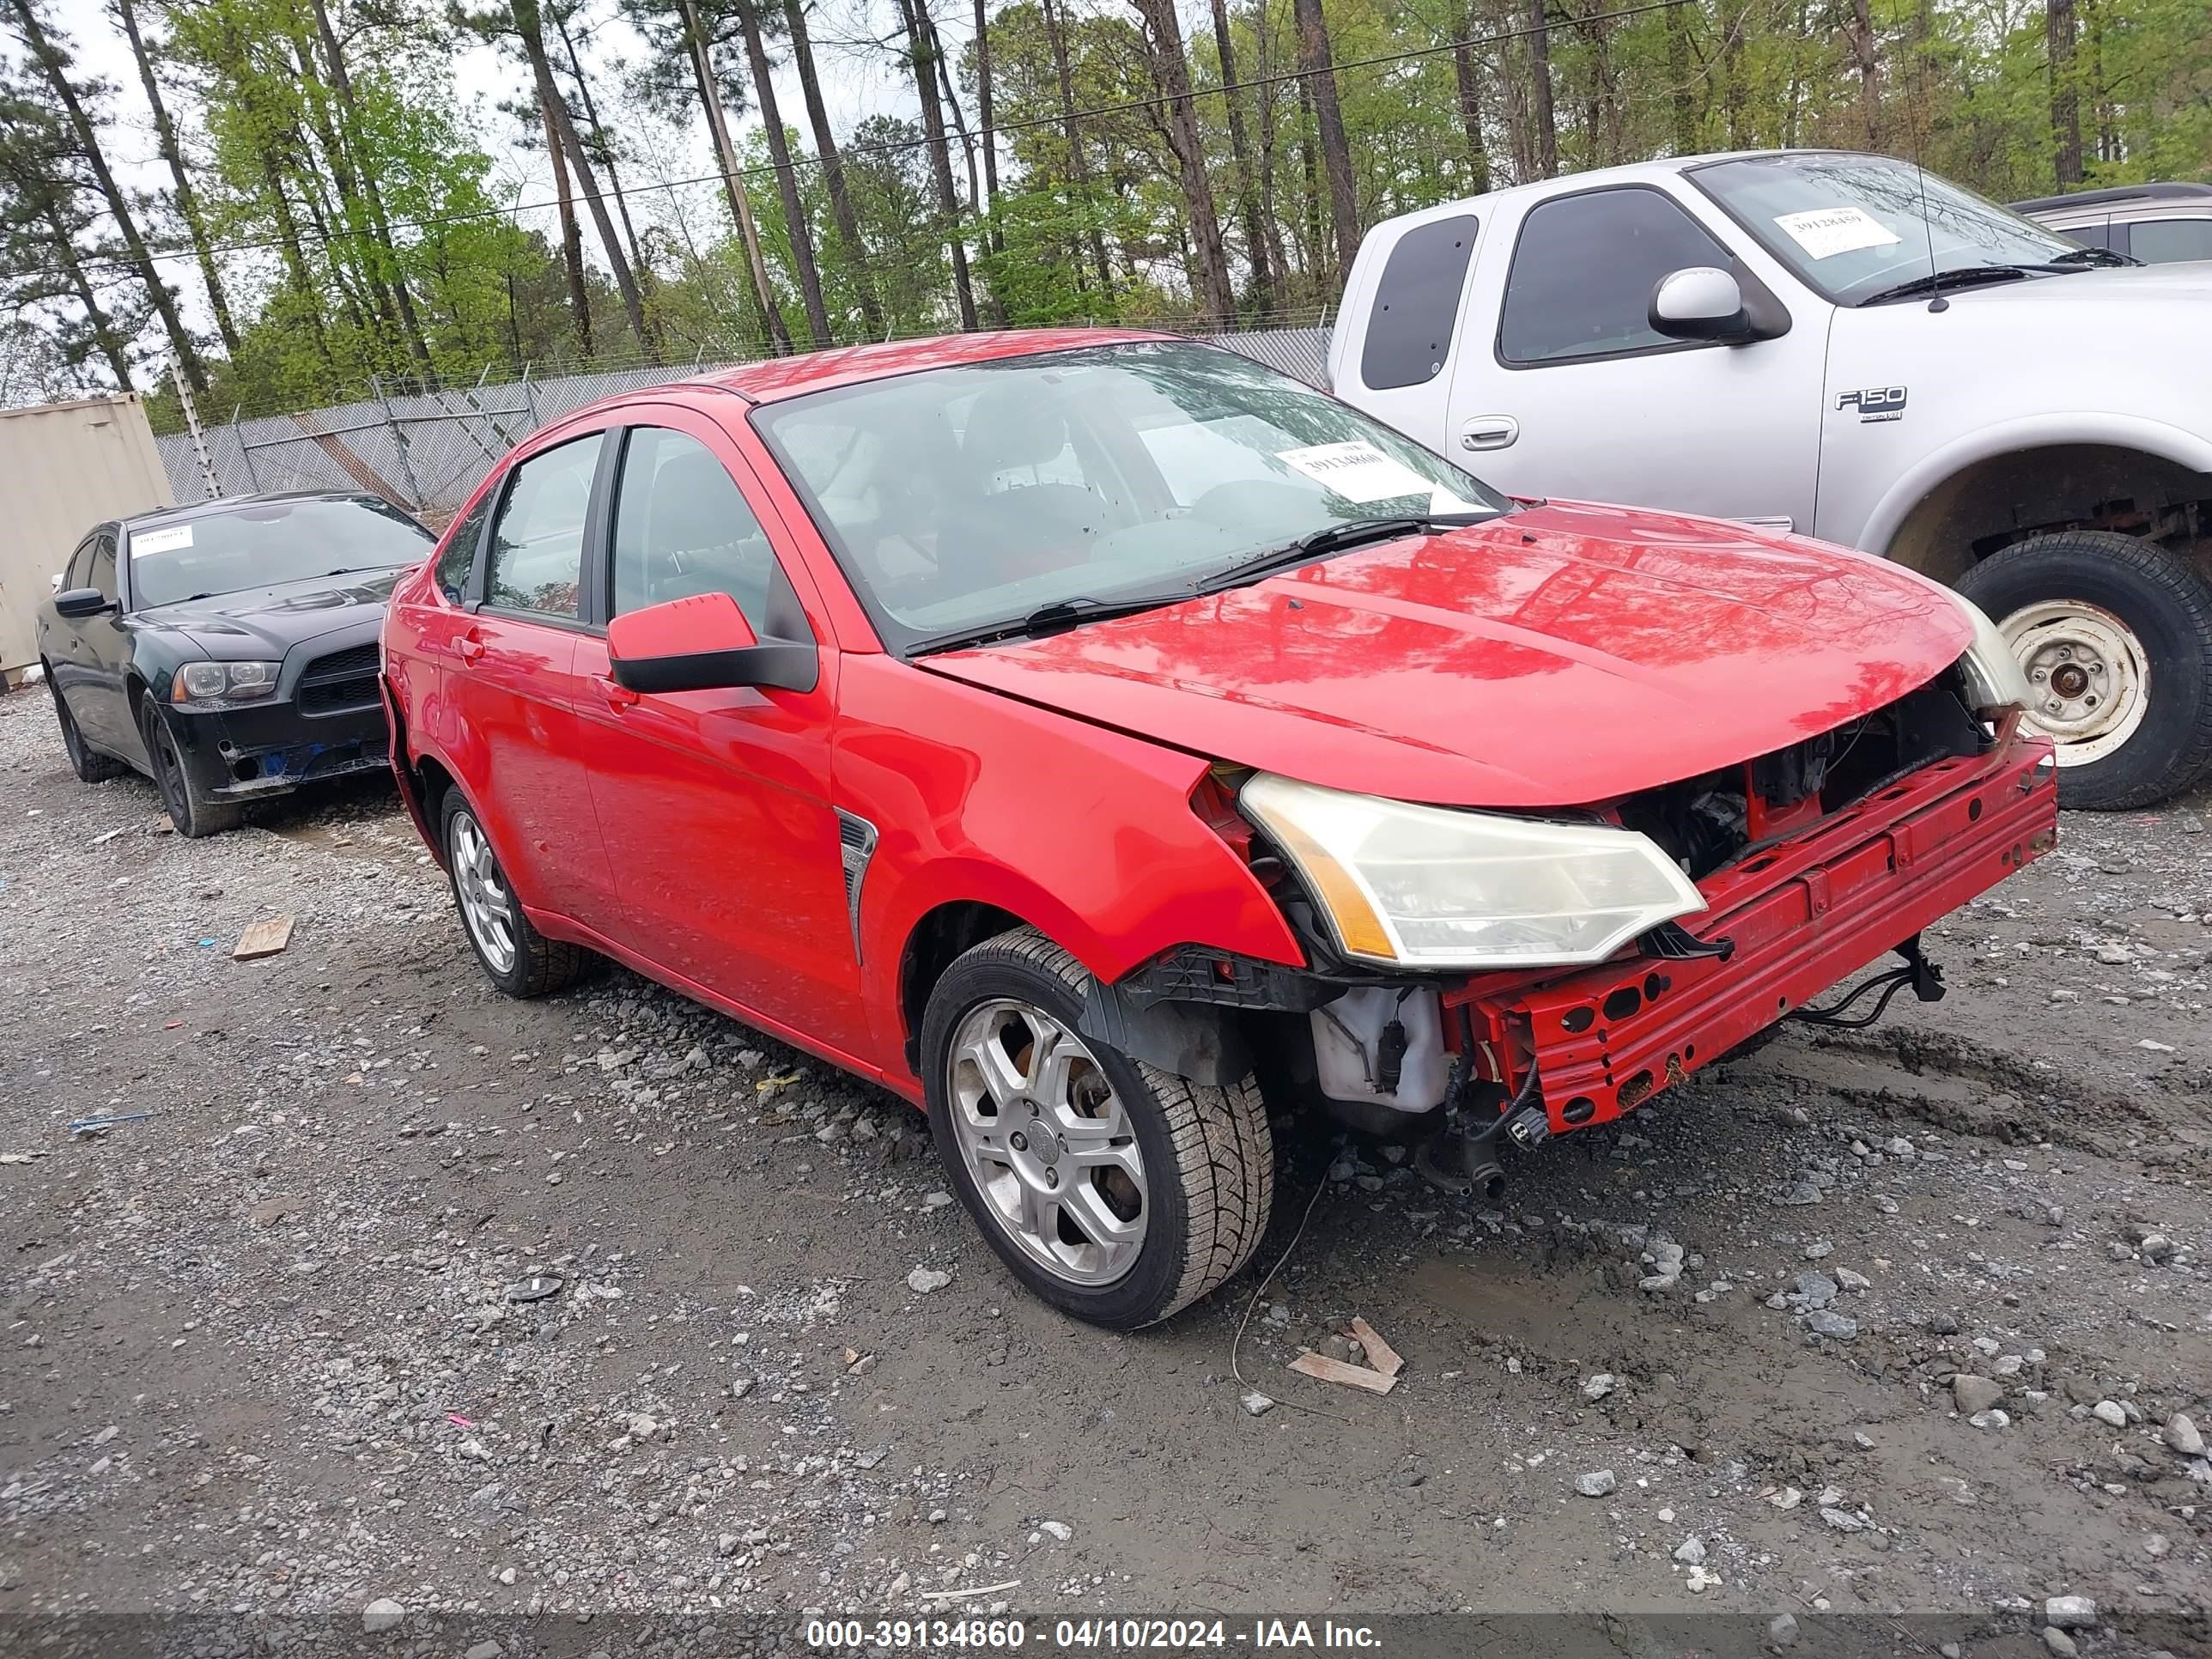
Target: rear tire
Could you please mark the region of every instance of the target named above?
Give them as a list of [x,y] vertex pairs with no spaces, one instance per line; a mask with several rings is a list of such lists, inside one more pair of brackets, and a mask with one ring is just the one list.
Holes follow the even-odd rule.
[[61,729],[65,752],[76,776],[82,782],[95,783],[112,780],[131,770],[126,763],[91,747],[84,738],[58,686],[55,684],[50,665],[42,665],[44,675],[53,697],[58,720]]
[[446,851],[449,880],[465,936],[489,978],[504,994],[524,1000],[549,994],[574,983],[593,961],[592,954],[579,945],[546,938],[529,921],[475,813],[457,787],[447,791],[440,815],[441,842]]
[[154,776],[175,832],[189,838],[199,838],[234,829],[243,821],[244,809],[238,803],[215,801],[191,775],[168,720],[149,695],[139,700],[139,725]]
[[2142,538],[2102,531],[2067,531],[2033,538],[2003,549],[1971,568],[1956,586],[1986,612],[2007,637],[2038,696],[2027,721],[2057,744],[2061,804],[2076,809],[2115,810],[2151,805],[2191,785],[2212,764],[2212,584],[2192,565]]
[[921,1048],[931,1127],[951,1185],[1000,1260],[1035,1294],[1082,1321],[1127,1331],[1164,1319],[1224,1283],[1249,1261],[1269,1221],[1275,1170],[1270,1129],[1257,1085],[1249,1074],[1225,1088],[1199,1085],[1076,1034],[1091,975],[1073,956],[1033,929],[1023,927],[975,946],[957,959],[933,988],[923,1018]]

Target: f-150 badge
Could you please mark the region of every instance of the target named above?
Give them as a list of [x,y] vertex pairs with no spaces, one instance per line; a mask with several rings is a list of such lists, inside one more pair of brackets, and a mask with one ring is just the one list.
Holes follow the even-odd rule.
[[1900,385],[1845,392],[1839,394],[1836,404],[1838,410],[1854,407],[1858,410],[1862,422],[1893,422],[1901,419],[1907,403],[1907,389]]

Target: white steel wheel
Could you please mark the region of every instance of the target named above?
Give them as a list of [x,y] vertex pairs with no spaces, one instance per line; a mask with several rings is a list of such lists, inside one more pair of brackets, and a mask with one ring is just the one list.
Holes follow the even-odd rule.
[[2212,579],[2186,551],[2111,531],[2066,530],[2029,538],[1977,561],[1959,577],[1957,588],[1993,619],[2036,693],[2023,725],[2053,739],[2061,805],[2076,809],[2119,810],[2148,805],[2185,788],[2212,767]]
[[2090,764],[2116,751],[2137,732],[2149,708],[2151,676],[2148,655],[2135,632],[2114,613],[2080,600],[2061,599],[2027,605],[2003,617],[1997,624],[2035,695],[2026,714],[2030,726],[2053,738],[2057,763],[2063,768]]
[[1130,1270],[1144,1242],[1147,1221],[1146,1172],[1134,1130],[1105,1073],[1080,1037],[1042,1009],[1012,999],[997,999],[975,1006],[962,1020],[952,1039],[946,1083],[955,1143],[994,1219],[1012,1242],[1048,1272],[1076,1286],[1109,1285]]

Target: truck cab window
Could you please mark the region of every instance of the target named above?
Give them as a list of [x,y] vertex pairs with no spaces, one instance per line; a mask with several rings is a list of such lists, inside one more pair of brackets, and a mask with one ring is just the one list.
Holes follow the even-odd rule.
[[1505,290],[1498,337],[1500,356],[1510,364],[1526,366],[1680,345],[1650,327],[1648,315],[1654,289],[1662,277],[1689,266],[1731,264],[1730,256],[1691,216],[1659,190],[1629,185],[1554,198],[1535,206],[1523,221]]
[[1360,370],[1362,381],[1370,389],[1383,390],[1425,384],[1440,373],[1449,355],[1478,224],[1474,216],[1461,215],[1417,226],[1403,234],[1390,252],[1378,281],[1365,337]]

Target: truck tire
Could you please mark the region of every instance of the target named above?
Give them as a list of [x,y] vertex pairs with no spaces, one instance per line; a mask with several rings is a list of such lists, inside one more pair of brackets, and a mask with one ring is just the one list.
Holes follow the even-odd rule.
[[1034,929],[1022,927],[975,945],[954,962],[931,992],[922,1022],[921,1051],[931,1128],[951,1185],[994,1249],[1030,1291],[1078,1318],[1114,1330],[1130,1330],[1164,1318],[1224,1283],[1248,1262],[1268,1224],[1275,1170],[1271,1131],[1257,1086],[1249,1074],[1226,1087],[1199,1085],[1076,1034],[1090,975],[1073,957]]
[[1990,616],[2012,647],[2039,700],[2029,707],[2028,724],[2056,742],[2061,804],[2075,809],[2114,810],[2150,805],[2186,787],[2212,766],[2212,585],[2194,566],[2143,539],[2113,532],[2075,530],[2039,536],[2007,547],[1972,567],[1956,586]]

